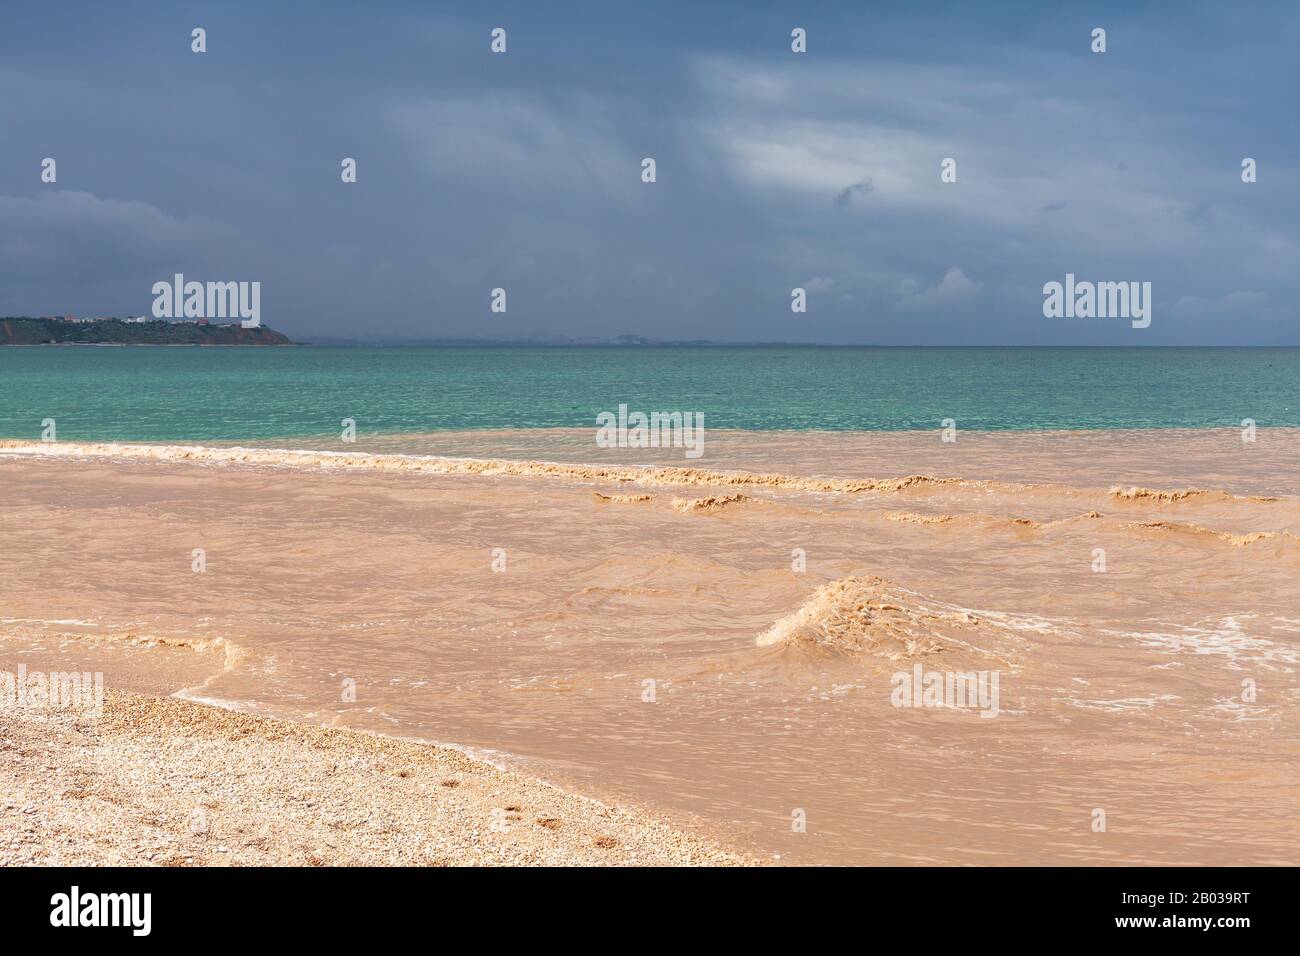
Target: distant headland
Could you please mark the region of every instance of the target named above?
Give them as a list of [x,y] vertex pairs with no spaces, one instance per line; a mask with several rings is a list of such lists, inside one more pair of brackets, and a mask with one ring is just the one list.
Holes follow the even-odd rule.
[[55,317],[0,317],[0,345],[138,345],[255,346],[296,345],[288,337],[264,325],[246,328],[239,323],[214,325],[206,320],[188,321],[169,321],[149,319],[144,317],[79,319],[71,316]]

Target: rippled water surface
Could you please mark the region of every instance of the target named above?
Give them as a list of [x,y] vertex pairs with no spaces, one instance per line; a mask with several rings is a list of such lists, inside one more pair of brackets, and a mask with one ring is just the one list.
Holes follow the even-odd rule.
[[594,426],[596,414],[625,403],[633,410],[701,411],[709,428],[880,430],[931,429],[950,417],[963,429],[1061,429],[1237,426],[1246,417],[1263,426],[1300,425],[1300,349],[808,348],[216,348],[35,347],[0,349],[0,437],[38,437],[43,419],[55,418],[61,438],[82,440],[227,441],[338,434],[340,420],[351,417],[366,434],[462,429]]

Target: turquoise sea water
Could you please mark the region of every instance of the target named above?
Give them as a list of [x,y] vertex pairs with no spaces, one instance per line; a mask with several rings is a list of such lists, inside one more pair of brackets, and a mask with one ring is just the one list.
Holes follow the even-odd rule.
[[1063,429],[1234,426],[1251,417],[1261,426],[1300,426],[1300,349],[796,348],[236,348],[0,347],[0,438],[38,438],[43,418],[55,418],[60,440],[231,441],[336,434],[344,417],[371,434],[452,429],[594,427],[597,413],[625,403],[634,411],[702,411],[707,428],[874,430],[935,429],[948,417],[966,429]]

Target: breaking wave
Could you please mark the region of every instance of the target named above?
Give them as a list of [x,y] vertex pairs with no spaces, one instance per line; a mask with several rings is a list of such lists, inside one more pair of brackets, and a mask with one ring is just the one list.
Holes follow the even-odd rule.
[[754,500],[748,496],[738,493],[729,495],[708,497],[697,499],[673,498],[671,504],[674,510],[684,513],[713,513],[728,506]]
[[1257,532],[1238,534],[1206,528],[1199,525],[1156,520],[1150,521],[1129,523],[1122,526],[1129,529],[1166,532],[1200,538],[1218,540],[1235,547],[1245,547],[1259,542],[1272,540],[1280,542],[1295,543],[1300,542],[1295,536],[1285,532]]
[[911,523],[927,526],[954,524],[966,526],[973,524],[990,523],[1003,524],[1019,527],[1041,528],[1042,523],[1028,518],[1012,518],[980,513],[955,514],[945,513],[928,515],[911,512],[892,511],[882,515],[886,520],[902,523]]
[[536,461],[280,449],[75,442],[43,443],[1,440],[0,454],[52,457],[206,463],[222,465],[301,467],[328,470],[369,470],[443,475],[496,476],[622,482],[654,486],[728,486],[831,493],[890,492],[925,486],[989,487],[996,483],[959,478],[915,475],[886,479],[857,479],[810,477],[773,473],[751,473],[668,466],[605,466]]
[[823,584],[799,609],[775,622],[769,629],[756,638],[756,645],[813,648],[879,657],[894,661],[917,659],[937,654],[966,653],[998,655],[1008,641],[1007,629],[967,609],[925,598],[876,576],[850,577]]
[[599,492],[593,492],[596,499],[603,503],[639,503],[653,501],[655,496],[650,494],[627,495],[623,494],[603,494]]
[[[654,486],[728,487],[815,493],[889,493],[945,487],[981,491],[1000,490],[1018,492],[1045,487],[1041,485],[917,474],[894,478],[843,478],[717,470],[672,466],[609,466],[527,460],[446,457],[442,456],[220,446],[87,442],[46,443],[9,439],[0,441],[0,455],[84,459],[135,460],[346,471],[369,470],[387,472],[458,476],[539,478],[589,482],[607,482]],[[1273,502],[1283,500],[1272,496],[1235,496],[1226,492],[1197,489],[1167,490],[1115,486],[1108,493],[1111,498],[1124,501],[1166,504],[1194,500]],[[610,502],[627,500],[617,496],[601,496]],[[1071,489],[1072,494],[1095,494],[1081,489]]]
[[1135,486],[1127,489],[1117,486],[1110,489],[1110,497],[1123,500],[1162,503],[1174,503],[1191,500],[1217,500],[1221,501],[1244,500],[1259,502],[1274,502],[1280,500],[1277,496],[1235,496],[1225,492],[1191,488],[1178,490],[1156,490]]

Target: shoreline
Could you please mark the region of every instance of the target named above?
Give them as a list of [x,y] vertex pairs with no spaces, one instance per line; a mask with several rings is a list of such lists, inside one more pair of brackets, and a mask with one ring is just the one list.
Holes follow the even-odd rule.
[[[540,479],[563,483],[695,487],[743,487],[775,492],[888,493],[917,488],[1028,489],[1043,486],[1083,492],[1165,489],[1216,491],[1244,497],[1298,495],[1286,449],[1300,433],[1300,427],[1260,426],[1247,444],[1238,428],[1173,428],[963,432],[958,440],[941,442],[934,431],[712,430],[706,456],[684,459],[679,448],[600,449],[587,428],[508,429],[376,434],[350,444],[322,436],[227,442],[41,440],[0,438],[0,460],[201,465],[310,472],[385,473],[430,477]],[[1239,473],[1243,451],[1255,459],[1249,478]]]
[[[0,865],[147,865],[170,866],[239,865],[577,865],[756,865],[756,861],[671,826],[643,810],[610,806],[456,749],[356,730],[337,729],[253,715],[183,699],[108,689],[101,718],[56,711],[0,709],[0,771],[8,791],[0,802]],[[31,757],[39,751],[43,772],[35,774]]]
[[[1127,425],[1103,426],[979,427],[963,425],[957,431],[963,436],[1029,436],[1051,438],[1087,436],[1164,434],[1200,435],[1241,431],[1238,424],[1212,424],[1192,426],[1180,424],[1150,424],[1142,427]],[[411,439],[468,436],[541,436],[559,437],[594,436],[600,427],[586,424],[529,426],[507,425],[481,425],[473,428],[455,427],[371,432],[356,441],[389,442]],[[296,443],[311,441],[338,443],[335,430],[240,438],[94,438],[60,439],[58,443],[168,445],[181,446],[232,447],[239,441],[251,447],[273,447],[264,443],[283,442],[297,448]],[[840,436],[927,437],[939,434],[943,428],[833,428],[749,427],[708,425],[709,435],[734,436],[798,436],[827,437]],[[1300,424],[1258,424],[1257,432],[1300,432]],[[41,443],[30,435],[0,434],[0,443]],[[204,348],[279,348],[284,346],[252,346],[221,344]],[[9,348],[41,348],[49,345],[14,345]],[[123,347],[156,347],[128,344]],[[174,347],[190,347],[187,342]],[[80,346],[88,343],[67,343]],[[102,343],[116,347],[116,343]]]

